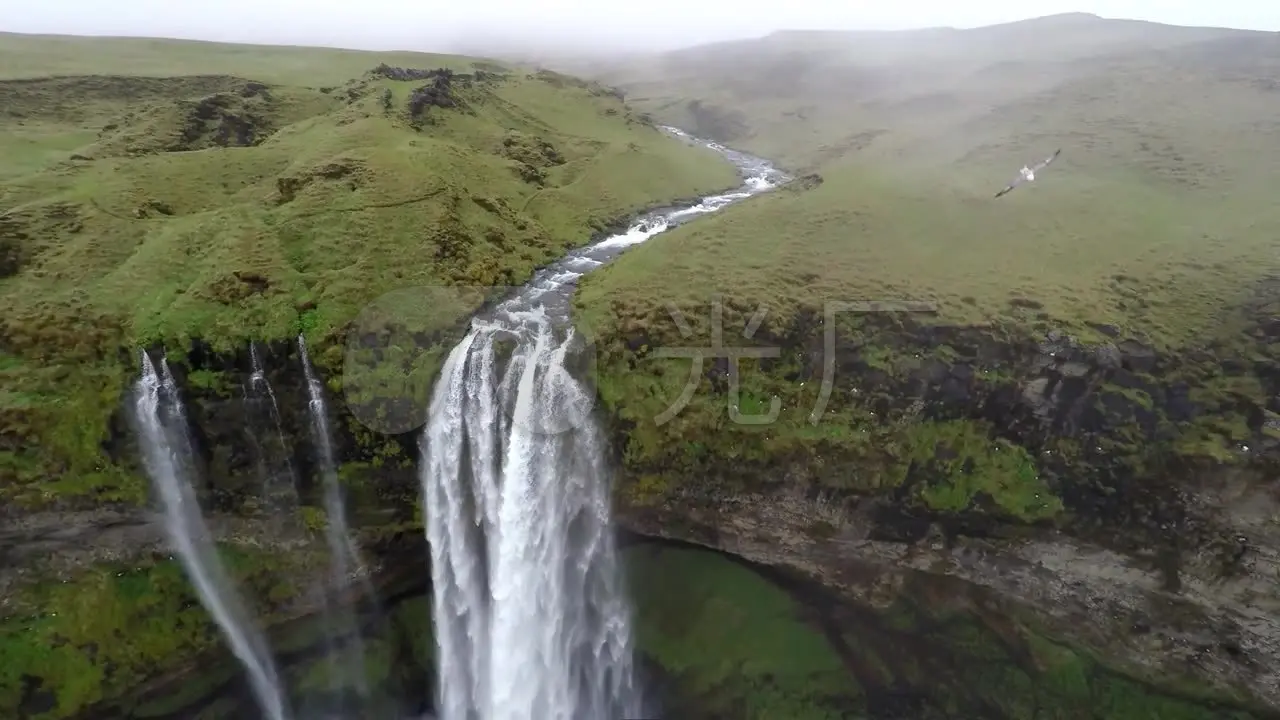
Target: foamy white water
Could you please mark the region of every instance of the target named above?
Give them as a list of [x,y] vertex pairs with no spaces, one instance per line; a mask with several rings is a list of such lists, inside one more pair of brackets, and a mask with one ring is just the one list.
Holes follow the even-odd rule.
[[[785,177],[761,159],[702,142],[723,153],[743,171],[743,189],[705,198],[692,206],[651,213],[618,234],[574,252],[537,274],[523,290],[480,320],[448,356],[435,387],[423,438],[423,501],[432,566],[433,606],[439,683],[436,714],[442,720],[598,720],[640,717],[645,703],[634,673],[630,610],[617,561],[611,525],[610,486],[603,434],[591,415],[595,395],[569,373],[567,358],[582,348],[573,332],[564,328],[577,279],[631,247],[688,220],[777,186]],[[672,127],[666,130],[690,142],[701,142]]]
[[[588,416],[593,399],[565,368],[565,356],[575,345],[573,334],[559,332],[544,312],[507,315],[508,323],[479,323],[448,358],[437,386],[425,440],[424,497],[433,567],[434,616],[440,653],[440,720],[528,720],[579,720],[636,715],[640,701],[632,674],[630,626],[610,532],[608,481],[597,427]],[[515,339],[515,352],[505,364],[499,361],[496,345],[501,339]]]
[[136,385],[133,418],[140,442],[145,468],[161,501],[166,534],[205,606],[224,634],[233,652],[246,669],[252,690],[263,712],[269,720],[287,720],[289,713],[276,670],[267,645],[221,566],[192,488],[192,449],[187,432],[187,420],[176,385],[167,364],[162,362],[163,373],[158,373],[146,351],[141,353],[142,373]]

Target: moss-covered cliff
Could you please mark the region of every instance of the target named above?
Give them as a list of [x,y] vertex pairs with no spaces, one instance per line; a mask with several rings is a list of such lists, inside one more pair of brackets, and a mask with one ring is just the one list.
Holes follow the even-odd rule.
[[[964,594],[994,592],[1034,620],[1033,631],[1098,658],[1109,671],[1180,694],[1189,686],[1250,707],[1280,702],[1274,647],[1280,635],[1273,559],[1279,550],[1272,488],[1277,459],[1275,314],[1280,285],[1266,280],[1240,305],[1225,307],[1200,342],[1161,346],[1100,324],[1086,341],[1053,329],[1053,319],[1028,315],[976,326],[948,323],[945,312],[855,313],[836,318],[834,335],[825,336],[821,306],[786,309],[757,323],[749,340],[734,330],[752,325],[751,289],[724,294],[724,345],[772,350],[763,360],[715,358],[707,307],[682,302],[683,327],[656,301],[632,294],[626,259],[588,279],[579,304],[597,334],[597,383],[620,451],[622,522],[638,531],[693,541],[761,562],[800,569],[864,607],[880,595],[879,584],[909,581],[911,567]],[[704,362],[662,355],[671,347],[705,348]],[[825,407],[819,407],[825,378],[831,380]]]
[[[658,118],[790,165],[803,179],[786,189],[657,238],[584,280],[577,299],[580,315],[596,332],[598,387],[620,453],[622,521],[638,531],[684,539],[815,577],[853,607],[884,608],[903,586],[916,596],[921,576],[961,598],[993,593],[1033,633],[1094,655],[1104,667],[1180,695],[1207,689],[1242,706],[1280,706],[1280,625],[1277,374],[1280,216],[1268,180],[1280,144],[1251,130],[1277,112],[1276,95],[1263,78],[1275,69],[1273,46],[1262,34],[1104,19],[1076,13],[969,30],[876,33],[794,32],[676,51],[604,71]],[[1168,704],[1118,706],[1093,691],[1058,698],[1063,713],[1109,717],[1179,716]],[[1009,194],[993,198],[1017,168],[1054,154],[1053,164]],[[1000,680],[1013,699],[1027,681],[1009,674]],[[1012,718],[1037,712],[1024,702],[999,711]],[[968,706],[980,718],[998,708]],[[725,317],[711,316],[718,293]]]
[[1266,717],[1215,703],[1203,688],[1192,684],[1163,689],[1112,670],[1089,651],[1051,637],[1036,621],[996,595],[944,576],[912,572],[874,607],[852,605],[829,590],[784,571],[756,566],[696,547],[643,541],[626,552],[637,594],[640,645],[667,683],[666,713],[678,717],[908,720],[963,719],[1053,720],[1071,718],[1215,720]]

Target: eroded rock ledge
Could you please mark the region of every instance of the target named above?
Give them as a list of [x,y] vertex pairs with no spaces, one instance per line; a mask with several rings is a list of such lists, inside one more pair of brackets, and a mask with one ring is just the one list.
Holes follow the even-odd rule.
[[[1053,532],[1017,540],[945,538],[939,530],[912,544],[869,539],[870,518],[854,503],[843,507],[794,495],[747,494],[715,498],[686,495],[657,507],[623,507],[619,521],[632,532],[694,543],[765,565],[799,571],[858,607],[886,610],[921,576],[942,591],[950,608],[1007,631],[1015,638],[1031,625],[1037,633],[1063,638],[1095,652],[1109,665],[1194,700],[1209,689],[1257,708],[1256,698],[1280,707],[1280,606],[1273,589],[1277,581],[1274,550],[1258,560],[1263,572],[1220,583],[1188,574],[1179,593],[1163,590],[1161,575],[1118,554]],[[835,529],[829,536],[815,536],[813,526],[821,521]]]

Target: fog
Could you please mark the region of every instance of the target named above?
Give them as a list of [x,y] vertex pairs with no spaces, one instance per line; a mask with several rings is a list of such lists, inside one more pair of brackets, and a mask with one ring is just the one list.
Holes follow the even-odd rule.
[[196,3],[171,0],[47,0],[43,3],[0,0],[0,30],[33,33],[152,36],[240,42],[324,45],[353,48],[464,51],[501,45],[516,49],[600,50],[667,49],[713,41],[758,36],[780,29],[892,30],[942,26],[966,28],[1064,12],[1088,12],[1111,18],[1134,18],[1174,24],[1280,30],[1280,4],[1270,0],[1078,0],[1069,3],[1052,0],[974,0],[960,3],[941,0],[901,0],[892,3],[801,0],[779,3],[756,0],[653,0],[629,3],[586,0],[472,0],[461,2],[390,0],[224,0]]

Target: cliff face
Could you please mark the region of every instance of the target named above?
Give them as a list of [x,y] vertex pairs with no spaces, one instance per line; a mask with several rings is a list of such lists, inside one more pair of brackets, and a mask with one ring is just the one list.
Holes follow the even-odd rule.
[[[759,459],[722,456],[660,468],[624,454],[645,429],[617,427],[621,462],[619,523],[648,540],[626,550],[640,618],[641,648],[669,705],[697,718],[763,707],[852,709],[879,717],[945,717],[944,707],[996,718],[1058,717],[1051,708],[1114,708],[1116,713],[1159,710],[1161,717],[1264,718],[1277,702],[1274,561],[1280,542],[1273,531],[1266,430],[1237,398],[1250,449],[1215,462],[1173,452],[1180,432],[1165,419],[1184,410],[1230,420],[1202,391],[1190,410],[1175,379],[1189,372],[1185,359],[1124,341],[1087,348],[1065,338],[1018,342],[983,331],[893,327],[869,342],[838,344],[831,410],[848,413],[853,388],[870,395],[886,427],[934,428],[927,450],[912,457],[899,483],[876,491],[855,483],[873,472],[889,478],[890,457],[860,455],[818,440],[804,456],[766,445]],[[114,717],[149,707],[150,717],[225,716],[247,699],[208,619],[165,548],[160,525],[150,511],[121,507],[32,515],[9,537],[6,579],[24,589],[7,601],[16,613],[42,606],[43,620],[5,638],[7,651],[28,653],[47,638],[63,637],[48,665],[24,657],[18,708],[33,715]],[[251,349],[219,354],[198,342],[167,357],[185,397],[199,459],[198,489],[214,534],[300,688],[319,687],[307,665],[319,644],[318,630],[289,630],[315,616],[325,560],[315,449],[310,440],[307,390],[297,343],[282,340],[255,348],[275,400],[250,393]],[[418,507],[418,429],[388,436],[368,429],[339,394],[327,390],[329,419],[357,534],[395,617],[400,597],[421,597],[428,570]],[[1132,454],[1115,469],[1086,453],[1049,461],[1041,448],[1114,444],[1119,436],[1164,475],[1142,475]],[[1014,503],[1025,486],[989,485],[1005,467],[985,453],[1018,452],[1036,459],[1034,475],[1017,475],[1043,493]],[[758,565],[750,589],[717,569],[724,560],[652,542],[652,538],[691,542]],[[935,349],[942,339],[956,354],[895,376],[884,349],[889,342],[909,358],[912,341]],[[778,642],[809,659],[819,636],[823,667],[792,675],[763,663]],[[811,352],[795,383],[822,371],[821,336],[811,329],[771,338]],[[297,524],[281,522],[265,489],[283,477],[297,478]],[[742,608],[738,630],[715,630],[725,607],[768,592],[791,610]],[[116,463],[137,464],[124,406],[109,448]],[[417,661],[411,678],[381,677],[408,697],[424,697],[430,659]],[[993,451],[964,433],[936,431],[948,423],[981,423],[1006,442]],[[1265,362],[1242,366],[1217,347],[1216,365],[1269,383]],[[412,613],[414,636],[430,648],[429,613],[419,598]],[[99,682],[73,694],[67,668],[98,673]],[[733,682],[716,680],[723,658],[740,656]],[[191,668],[214,662],[221,670],[193,686]],[[709,634],[701,651],[689,645],[690,621]],[[612,356],[606,340],[600,377],[606,399]],[[741,648],[725,639],[743,633],[770,633]],[[1142,382],[1149,404],[1122,390]],[[906,426],[893,410],[916,409]],[[702,620],[679,620],[698,606]],[[692,577],[706,587],[690,597]]]
[[[159,691],[163,717],[204,705],[235,687],[235,661],[224,653],[217,630],[168,547],[158,510],[119,502],[88,510],[75,506],[32,513],[10,508],[0,575],[6,621],[0,639],[7,674],[0,676],[0,706],[34,717],[115,716],[113,712],[135,712]],[[329,555],[323,535],[325,523],[317,453],[311,438],[307,386],[296,342],[261,343],[230,353],[216,353],[198,340],[188,348],[170,348],[166,358],[181,389],[196,455],[195,489],[224,563],[262,623],[290,637],[280,649],[285,663],[302,663],[316,654],[322,638],[317,620],[307,632],[288,629],[320,611]],[[329,424],[355,532],[377,587],[391,596],[421,596],[429,569],[417,505],[416,434],[394,437],[365,432],[342,400],[327,390]],[[105,449],[112,461],[142,478],[136,436],[130,430],[131,395],[126,393]],[[251,390],[252,354],[258,354],[271,394]],[[192,683],[189,670],[211,662],[221,668],[209,682]],[[429,623],[420,640],[430,645]],[[150,354],[158,360],[165,352],[153,347]]]
[[[1147,689],[1179,696],[1188,703],[1176,717],[1230,717],[1228,708],[1250,708],[1267,718],[1280,706],[1280,594],[1277,582],[1276,409],[1275,284],[1265,282],[1244,308],[1224,312],[1221,332],[1195,347],[1159,348],[1101,325],[1098,340],[1086,343],[1053,331],[1003,327],[947,327],[902,317],[842,325],[827,359],[820,319],[803,314],[763,332],[754,345],[780,347],[779,356],[742,372],[736,407],[765,414],[770,396],[783,408],[774,422],[748,427],[712,417],[730,405],[730,369],[723,359],[697,378],[705,388],[665,427],[650,420],[676,394],[635,395],[636,376],[686,378],[688,369],[658,368],[649,350],[673,339],[653,327],[621,329],[601,342],[600,386],[613,418],[623,474],[620,522],[639,533],[688,541],[771,566],[792,569],[832,590],[850,607],[881,614],[908,602],[932,614],[960,615],[1002,637],[1039,684],[1055,666],[1033,650],[1046,637]],[[828,359],[834,383],[822,422],[806,423]],[[1075,707],[1103,708],[1104,700],[1084,692],[1059,698]],[[1057,717],[1018,709],[1003,708],[996,717]]]
[[[0,162],[0,511],[0,716],[60,720],[124,703],[152,682],[208,664],[222,639],[163,537],[129,426],[128,391],[138,372],[137,348],[150,345],[157,362],[163,348],[182,388],[198,458],[195,485],[225,565],[262,623],[273,626],[316,611],[328,560],[303,377],[292,339],[304,334],[329,391],[330,425],[363,548],[380,585],[401,566],[426,575],[417,499],[415,422],[387,436],[353,421],[342,399],[356,395],[356,406],[420,421],[438,356],[453,345],[446,331],[475,312],[487,295],[517,284],[622,216],[738,183],[737,172],[709,151],[696,151],[627,110],[614,90],[553,74],[531,74],[478,59],[398,53],[380,59],[426,64],[418,69],[377,65],[365,54],[298,48],[274,52],[227,45],[57,39],[59,58],[72,60],[49,78],[47,38],[35,38],[1,85],[4,129],[31,140],[30,152]],[[413,335],[371,350],[388,372],[357,388],[342,375],[347,335],[386,335],[414,322]],[[275,397],[248,394],[251,340],[255,341]],[[394,400],[412,396],[408,410],[379,401],[384,379]],[[433,289],[450,296],[451,305],[421,297]],[[420,352],[402,363],[407,344]]]

